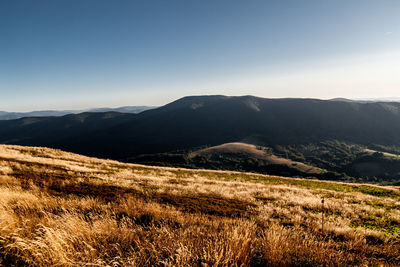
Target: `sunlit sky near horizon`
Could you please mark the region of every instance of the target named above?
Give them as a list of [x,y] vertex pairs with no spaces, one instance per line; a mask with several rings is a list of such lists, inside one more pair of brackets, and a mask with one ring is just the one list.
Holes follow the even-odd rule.
[[338,97],[354,98],[358,99],[400,97],[400,0],[340,0],[330,1],[310,0],[242,1],[230,0],[176,1],[151,0],[136,1],[108,0],[23,0],[17,1],[5,0],[0,2],[0,110],[21,111],[52,109],[72,109],[134,105],[161,105],[187,95],[219,94],[230,95],[253,95],[270,98],[299,97],[328,99]]

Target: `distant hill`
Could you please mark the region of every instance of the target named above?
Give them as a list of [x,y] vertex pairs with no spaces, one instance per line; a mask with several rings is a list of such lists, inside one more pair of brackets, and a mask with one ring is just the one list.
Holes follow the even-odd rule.
[[[183,98],[161,107],[135,114],[113,112],[72,114],[60,117],[36,117],[5,121],[0,121],[0,143],[42,146],[58,148],[91,156],[124,160],[134,160],[140,156],[164,153],[178,153],[184,158],[192,151],[204,147],[217,146],[225,143],[240,142],[270,148],[275,156],[307,164],[333,172],[337,172],[356,177],[368,173],[369,168],[373,168],[374,174],[370,179],[400,180],[400,167],[395,158],[380,157],[365,151],[366,148],[400,155],[400,103],[373,102],[367,103],[306,99],[268,99],[251,96],[232,97],[218,95],[216,96],[192,96]],[[184,159],[182,164],[192,164],[189,160]],[[392,166],[389,171],[383,166]]]
[[151,106],[123,106],[125,107],[113,108],[99,108],[84,110],[47,110],[27,112],[10,112],[0,111],[0,120],[10,120],[22,118],[27,117],[53,117],[53,116],[57,117],[66,115],[71,114],[77,114],[85,112],[110,112],[115,111],[113,112],[130,113],[139,113],[143,111],[155,108]]
[[[155,106],[122,106],[124,107],[112,108],[100,108],[90,109],[85,112],[111,112],[130,113],[140,113],[140,112],[156,108]],[[79,113],[81,113],[80,111]]]
[[351,102],[366,103],[383,102],[387,103],[400,102],[400,98],[393,97],[391,98],[373,99],[354,99],[340,98],[336,98],[330,99],[330,101],[334,101]]
[[334,101],[349,102],[358,102],[356,101],[351,99],[343,98],[332,98],[334,99],[330,99],[330,101]]
[[258,147],[254,145],[243,143],[237,142],[229,143],[198,150],[190,153],[190,158],[195,158],[201,156],[210,156],[215,155],[220,156],[225,154],[230,155],[242,155],[246,158],[258,159],[263,161],[268,164],[275,165],[284,165],[296,169],[305,173],[312,174],[318,174],[322,172],[322,170],[318,168],[299,162],[293,161],[286,158],[278,157],[265,149],[264,147]]

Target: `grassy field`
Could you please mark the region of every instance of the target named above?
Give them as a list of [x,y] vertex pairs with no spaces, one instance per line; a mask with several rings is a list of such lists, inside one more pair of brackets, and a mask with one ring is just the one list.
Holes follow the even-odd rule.
[[[357,184],[350,184],[269,176],[235,172],[152,167],[91,158],[51,149],[0,145],[0,265],[7,266],[19,265],[44,266],[221,266],[339,266],[348,265],[371,266],[400,266],[400,188]],[[324,212],[324,230],[321,229],[321,219]],[[326,202],[323,210],[321,205],[323,198]]]

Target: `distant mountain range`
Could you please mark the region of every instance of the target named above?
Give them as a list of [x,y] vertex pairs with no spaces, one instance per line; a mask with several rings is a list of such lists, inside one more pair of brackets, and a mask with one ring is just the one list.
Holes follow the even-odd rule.
[[123,106],[125,107],[111,108],[97,108],[85,110],[46,110],[27,112],[12,112],[0,111],[0,120],[10,120],[22,118],[27,117],[53,117],[51,116],[57,117],[66,115],[71,114],[77,114],[85,112],[109,112],[111,111],[125,113],[139,113],[146,110],[152,109],[157,107],[149,106]]
[[[400,178],[400,165],[397,157],[400,153],[400,103],[339,101],[311,99],[268,99],[251,96],[232,97],[219,95],[185,97],[164,106],[141,112],[137,114],[116,112],[88,112],[57,117],[34,117],[0,121],[0,143],[52,147],[93,156],[142,163],[231,169],[300,176],[311,176],[329,179],[352,179],[349,177],[366,177],[370,180],[397,182]],[[225,150],[215,149],[193,155],[193,151],[234,142],[254,145],[267,154],[261,157],[256,153],[248,153],[241,148],[231,152]],[[307,168],[294,167],[297,162],[321,169],[321,174],[306,172]],[[284,168],[277,166],[276,162],[282,162]]]
[[384,98],[378,99],[380,98],[374,99],[354,99],[340,98],[336,98],[330,99],[330,101],[334,101],[351,102],[365,103],[382,102],[391,103],[396,102],[400,102],[400,98],[397,98],[393,97],[391,98]]

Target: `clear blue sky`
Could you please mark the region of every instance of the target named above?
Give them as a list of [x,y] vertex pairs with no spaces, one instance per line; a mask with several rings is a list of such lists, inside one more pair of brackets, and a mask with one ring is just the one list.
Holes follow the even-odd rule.
[[48,109],[63,109],[131,105],[161,105],[186,95],[214,94],[241,95],[251,94],[263,97],[313,97],[320,98],[343,97],[359,98],[400,96],[400,0],[336,0],[332,1],[314,0],[239,1],[229,0],[196,1],[152,0],[135,1],[107,0],[2,0],[0,4],[0,110],[17,111]]

